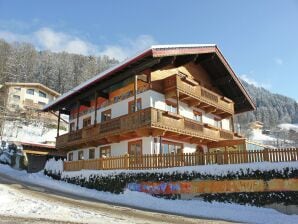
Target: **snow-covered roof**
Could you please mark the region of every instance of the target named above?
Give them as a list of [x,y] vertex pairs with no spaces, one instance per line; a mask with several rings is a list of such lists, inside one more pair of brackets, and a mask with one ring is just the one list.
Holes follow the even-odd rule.
[[255,108],[254,104],[250,98],[244,87],[227,62],[215,44],[179,44],[175,45],[154,45],[143,51],[104,71],[96,75],[92,78],[82,83],[71,90],[65,93],[44,107],[43,110],[46,111],[53,109],[58,104],[76,94],[78,94],[93,84],[98,82],[122,69],[131,64],[148,56],[152,56],[152,58],[156,58],[160,57],[182,55],[200,54],[207,53],[216,53],[220,57],[222,62],[234,79],[241,91],[245,96],[250,104],[251,108]]

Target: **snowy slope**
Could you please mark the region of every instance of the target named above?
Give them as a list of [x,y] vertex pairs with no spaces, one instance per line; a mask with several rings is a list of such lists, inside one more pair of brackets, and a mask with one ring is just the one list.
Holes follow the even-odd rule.
[[283,130],[288,130],[286,131],[292,130],[298,132],[298,124],[294,124],[284,123],[277,126]]
[[[54,144],[55,140],[56,142],[57,130],[55,129],[46,128],[43,124],[39,123],[34,123],[28,124],[16,121],[12,122],[12,121],[8,122],[5,122],[3,134],[3,140],[10,141],[28,142],[33,143],[40,143],[51,142]],[[62,134],[66,133],[66,131],[60,130],[60,134]]]
[[[272,224],[277,223],[289,224],[296,223],[298,219],[298,215],[286,215],[269,208],[259,208],[257,207],[223,203],[216,202],[210,203],[197,200],[169,200],[153,197],[144,193],[126,191],[122,194],[119,195],[83,188],[77,185],[73,185],[62,181],[56,181],[43,175],[42,173],[28,174],[24,171],[17,171],[5,165],[0,165],[0,172],[18,179],[50,188],[59,190],[65,192],[83,196],[93,199],[96,199],[110,203],[117,203],[141,208],[174,213],[179,214],[188,215],[196,217],[201,217],[230,220],[238,222],[253,223],[260,223],[264,224],[268,223]],[[0,213],[3,214],[7,211],[5,203],[3,207],[0,202]],[[2,203],[1,196],[2,194],[0,192],[0,200]]]
[[28,195],[21,192],[12,188],[8,185],[0,185],[0,215],[11,216],[37,218],[41,218],[53,220],[69,221],[73,222],[88,223],[100,223],[104,224],[115,223],[122,223],[129,224],[124,220],[116,220],[112,217],[108,217],[100,212],[87,210],[74,206],[76,205],[71,206],[63,203],[50,201],[42,198],[32,197],[32,195]]

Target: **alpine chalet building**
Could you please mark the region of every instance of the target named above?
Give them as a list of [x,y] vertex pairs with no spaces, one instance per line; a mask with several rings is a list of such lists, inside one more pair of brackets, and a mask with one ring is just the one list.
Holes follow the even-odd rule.
[[[245,150],[245,140],[234,131],[233,115],[255,109],[254,104],[236,75],[216,45],[161,45],[154,46],[110,69],[99,74],[61,96],[56,100],[45,106],[44,111],[58,111],[70,115],[70,122],[69,133],[59,136],[59,129],[56,144],[56,149],[67,151],[68,161],[85,160],[115,156],[121,156],[127,154],[133,157],[143,154],[157,154],[205,152],[216,150]],[[135,163],[142,162],[135,159]]]

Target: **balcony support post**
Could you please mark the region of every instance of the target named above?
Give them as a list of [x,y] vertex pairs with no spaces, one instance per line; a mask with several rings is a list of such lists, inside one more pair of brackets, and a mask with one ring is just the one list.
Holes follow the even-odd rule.
[[134,112],[138,111],[137,110],[137,85],[138,77],[136,74],[134,77]]
[[57,137],[59,137],[60,123],[61,116],[61,112],[59,108],[58,116],[58,120],[57,131]]
[[77,112],[76,125],[76,130],[80,129],[79,128],[79,119],[80,107],[80,103],[78,100],[77,105]]
[[177,114],[179,115],[180,114],[179,109],[179,92],[178,88],[176,88],[176,92],[177,104]]
[[231,124],[232,131],[235,132],[234,121],[234,116],[232,115],[230,120]]
[[97,103],[98,93],[96,90],[95,95],[95,101],[94,116],[94,127],[96,125],[97,121],[97,108],[98,104]]

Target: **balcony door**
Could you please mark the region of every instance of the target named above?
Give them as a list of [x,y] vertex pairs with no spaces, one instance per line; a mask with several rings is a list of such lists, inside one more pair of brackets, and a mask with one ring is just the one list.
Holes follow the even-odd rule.
[[143,161],[141,161],[142,149],[142,140],[138,140],[136,141],[128,142],[128,151],[130,158],[130,162],[132,163],[139,164]]

